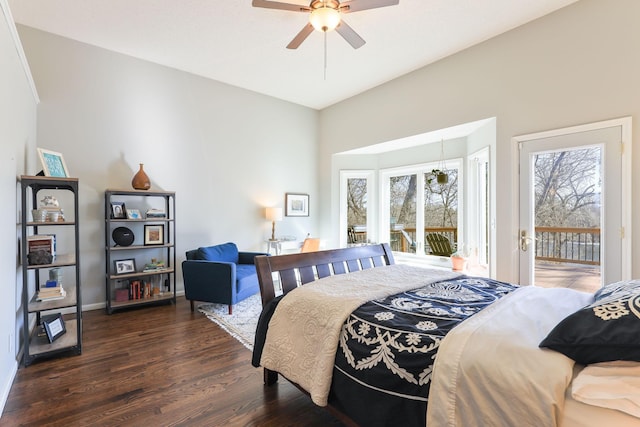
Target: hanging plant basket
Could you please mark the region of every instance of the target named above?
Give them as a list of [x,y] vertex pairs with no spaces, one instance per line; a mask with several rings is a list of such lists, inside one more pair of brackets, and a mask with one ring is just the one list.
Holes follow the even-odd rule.
[[433,180],[433,177],[435,177],[437,183],[440,184],[447,184],[448,182],[448,174],[441,170],[437,169],[433,169],[431,172],[431,176],[427,179],[430,184]]

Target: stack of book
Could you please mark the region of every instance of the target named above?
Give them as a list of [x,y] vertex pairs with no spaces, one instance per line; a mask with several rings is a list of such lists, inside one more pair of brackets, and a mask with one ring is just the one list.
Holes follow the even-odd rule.
[[59,285],[54,287],[44,287],[39,290],[37,294],[36,301],[48,301],[62,299],[66,296],[66,292],[63,287]]
[[164,262],[163,261],[159,261],[153,262],[146,264],[145,265],[143,272],[154,272],[154,271],[158,272],[166,270],[167,268]]
[[166,218],[166,213],[164,210],[151,208],[147,210],[145,215],[147,219],[160,218]]

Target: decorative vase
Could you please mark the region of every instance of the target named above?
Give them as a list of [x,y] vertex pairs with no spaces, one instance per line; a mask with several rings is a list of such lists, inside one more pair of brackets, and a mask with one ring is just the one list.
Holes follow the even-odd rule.
[[134,176],[132,180],[132,185],[134,189],[139,190],[148,190],[151,186],[149,178],[144,171],[142,162],[139,165],[139,170]]

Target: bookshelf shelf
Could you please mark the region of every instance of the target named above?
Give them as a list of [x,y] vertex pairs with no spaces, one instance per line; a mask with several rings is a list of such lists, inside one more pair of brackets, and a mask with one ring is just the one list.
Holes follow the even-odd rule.
[[[82,354],[82,321],[80,276],[78,180],[77,178],[59,178],[40,176],[20,176],[21,196],[21,208],[20,215],[21,235],[20,256],[23,285],[22,293],[23,313],[23,339],[24,347],[22,359],[24,366],[28,366],[39,358],[50,357],[65,353]],[[30,217],[32,209],[38,208],[38,200],[43,196],[61,196],[64,204],[66,219],[62,221],[33,221]],[[33,258],[29,259],[29,237],[35,235],[55,235],[55,254],[52,259],[46,259],[47,263],[35,263]],[[42,316],[61,310],[67,311],[69,318],[64,320],[66,332],[50,344],[47,337],[39,335]],[[64,298],[45,301],[37,301],[37,294],[44,285],[53,269],[58,269],[61,274],[57,276],[66,293]]]
[[[162,303],[175,303],[176,299],[175,278],[176,250],[175,241],[175,192],[167,191],[150,191],[107,189],[105,193],[105,285],[106,309],[110,315],[117,310],[139,307]],[[125,226],[131,240],[118,244],[113,234],[116,229]],[[131,262],[136,266],[134,271],[116,274],[116,264],[124,260]],[[164,268],[151,271],[144,271],[146,265],[152,263],[154,259],[164,262]],[[154,227],[159,234],[155,236],[153,242],[147,242],[147,227]],[[135,209],[141,218],[113,217],[117,214],[127,215],[131,209]],[[141,297],[137,298],[137,283],[141,289]],[[161,211],[165,217],[150,216],[153,214],[158,215]],[[146,298],[144,288],[147,287]],[[114,206],[119,207],[117,212]],[[145,214],[149,211],[150,215]]]

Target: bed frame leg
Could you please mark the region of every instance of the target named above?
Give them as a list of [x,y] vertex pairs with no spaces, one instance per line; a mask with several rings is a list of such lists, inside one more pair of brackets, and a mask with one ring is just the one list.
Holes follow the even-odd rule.
[[263,373],[264,377],[264,384],[268,386],[270,386],[276,383],[278,379],[278,374],[276,371],[272,371],[265,368],[264,369]]

